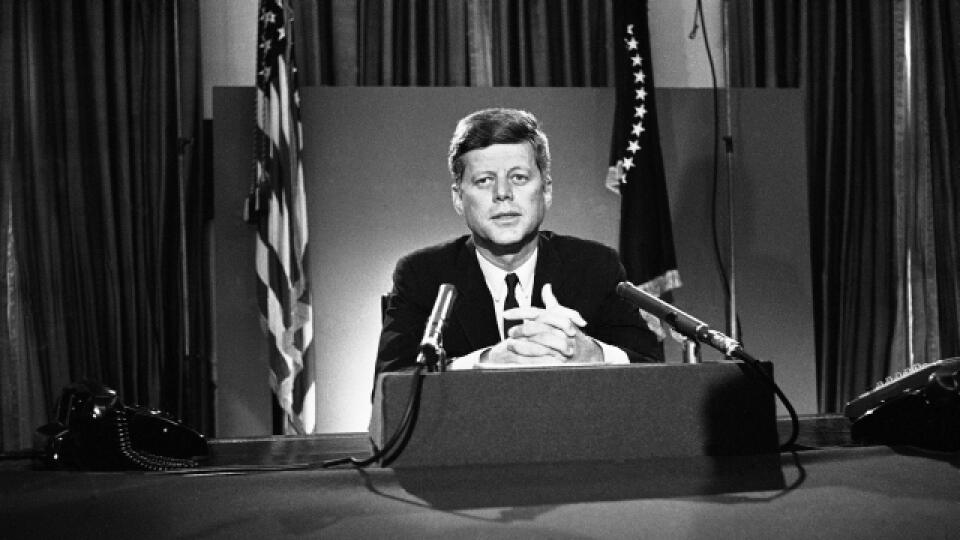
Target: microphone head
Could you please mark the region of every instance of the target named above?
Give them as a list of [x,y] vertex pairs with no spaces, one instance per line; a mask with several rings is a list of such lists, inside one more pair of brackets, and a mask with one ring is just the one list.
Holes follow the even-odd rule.
[[449,283],[443,283],[439,286],[436,299],[428,321],[428,330],[430,330],[429,324],[444,324],[452,311],[452,307],[457,297],[458,292],[455,286]]
[[455,285],[444,283],[439,286],[436,299],[430,315],[427,321],[423,336],[419,348],[418,363],[434,364],[442,349],[442,334],[458,294]]

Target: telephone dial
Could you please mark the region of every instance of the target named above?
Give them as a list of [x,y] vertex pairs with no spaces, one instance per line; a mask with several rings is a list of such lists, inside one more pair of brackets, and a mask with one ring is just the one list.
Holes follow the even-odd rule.
[[204,436],[160,411],[123,404],[114,390],[94,381],[86,380],[65,387],[56,406],[56,420],[37,429],[43,443],[44,460],[49,467],[106,470],[138,469],[143,470],[162,470],[197,467],[208,454],[208,446]]

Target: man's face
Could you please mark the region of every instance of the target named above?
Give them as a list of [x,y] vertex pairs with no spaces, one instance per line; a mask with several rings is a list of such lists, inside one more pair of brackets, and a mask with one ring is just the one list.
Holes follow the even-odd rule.
[[524,142],[512,144],[497,144],[465,153],[462,157],[464,168],[460,183],[452,186],[453,204],[458,214],[463,216],[478,246],[489,250],[493,253],[516,253],[534,239],[547,210],[552,202],[552,184],[549,178],[543,178],[535,160],[535,154],[531,144]]

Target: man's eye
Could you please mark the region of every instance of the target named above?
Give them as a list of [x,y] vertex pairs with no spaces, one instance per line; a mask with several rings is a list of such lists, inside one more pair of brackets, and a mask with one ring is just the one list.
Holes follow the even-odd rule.
[[473,180],[474,185],[481,186],[487,185],[491,183],[492,179],[489,177],[478,177]]
[[511,181],[515,184],[523,184],[530,180],[528,175],[518,173],[511,176]]

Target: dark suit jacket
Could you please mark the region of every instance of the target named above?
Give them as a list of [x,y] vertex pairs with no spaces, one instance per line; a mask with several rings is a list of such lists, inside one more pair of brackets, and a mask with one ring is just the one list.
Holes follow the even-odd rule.
[[[443,344],[449,358],[458,357],[499,342],[499,323],[496,319],[492,297],[485,283],[470,236],[463,236],[450,242],[422,249],[406,256],[398,262],[393,276],[394,286],[386,302],[375,373],[400,370],[414,366],[418,347],[440,284],[449,282],[457,287],[458,296],[443,336]],[[655,336],[640,318],[637,308],[619,297],[615,291],[616,285],[627,277],[615,251],[599,243],[544,231],[539,234],[539,248],[532,305],[543,308],[541,291],[544,284],[550,283],[560,304],[578,311],[588,323],[583,331],[594,338],[625,350],[631,362],[662,362],[662,350]]]

